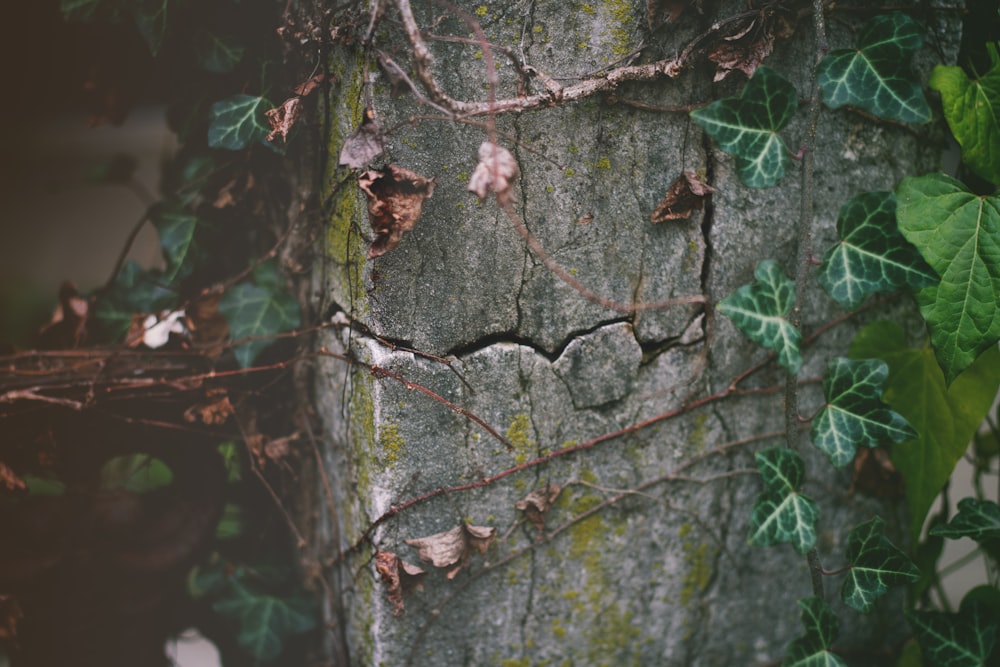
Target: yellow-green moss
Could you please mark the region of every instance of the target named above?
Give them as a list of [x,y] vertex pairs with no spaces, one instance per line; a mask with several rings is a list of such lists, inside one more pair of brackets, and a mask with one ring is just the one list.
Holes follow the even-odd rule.
[[586,3],[581,6],[581,11],[589,15],[595,15],[596,11],[592,5]]
[[630,32],[635,20],[630,3],[626,0],[602,0],[613,22],[611,30],[612,44],[612,54],[617,58],[623,57],[632,52]]
[[379,435],[378,440],[380,447],[382,462],[389,468],[394,468],[405,452],[405,439],[399,434],[399,425],[391,423],[387,423],[379,426]]
[[694,420],[694,428],[689,438],[689,442],[691,446],[691,452],[696,454],[704,452],[706,447],[706,437],[708,430],[706,426],[708,416],[702,413],[695,416]]
[[576,172],[575,169],[571,168],[567,168],[566,170],[565,168],[564,174],[565,176],[570,177],[574,176]]
[[601,156],[595,165],[597,169],[608,170],[611,168],[611,164],[610,159],[606,156]]
[[521,413],[511,418],[510,423],[505,435],[508,441],[513,446],[515,455],[515,463],[519,464],[524,463],[532,457],[536,449],[536,443],[530,439],[530,434],[531,426],[530,417],[526,413]]
[[486,5],[480,5],[475,11],[476,15],[482,17],[486,15],[488,11],[488,9]]
[[706,590],[710,582],[712,574],[712,567],[711,563],[719,549],[707,543],[697,543],[688,539],[693,529],[693,525],[685,523],[680,526],[678,533],[679,538],[683,541],[682,546],[686,568],[681,591],[681,602],[686,608],[695,598]]

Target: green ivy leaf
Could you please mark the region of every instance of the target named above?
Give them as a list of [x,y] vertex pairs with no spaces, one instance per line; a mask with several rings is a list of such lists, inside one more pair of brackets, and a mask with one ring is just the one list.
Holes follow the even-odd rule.
[[226,318],[232,339],[252,337],[266,339],[249,341],[234,347],[234,353],[239,364],[243,368],[250,366],[261,351],[273,342],[265,337],[289,331],[298,326],[300,317],[298,305],[294,298],[286,293],[277,285],[264,286],[247,283],[242,283],[228,290],[219,301],[219,312]]
[[210,72],[222,74],[231,72],[242,59],[246,49],[229,38],[224,36],[217,35],[205,30],[200,33],[195,50],[199,64],[205,69]]
[[104,0],[60,0],[60,11],[64,19],[70,21],[87,21],[93,18],[103,1]]
[[232,150],[242,150],[257,142],[263,142],[269,131],[269,127],[264,117],[264,112],[273,106],[265,97],[242,94],[237,94],[213,104],[210,111],[210,122],[208,130],[208,143],[211,147]]
[[846,667],[845,663],[837,656],[828,650],[839,634],[839,622],[835,614],[826,602],[816,596],[798,600],[798,604],[802,610],[801,619],[806,633],[790,643],[781,667]]
[[130,325],[133,317],[137,313],[155,313],[171,307],[176,301],[176,293],[158,270],[143,270],[135,261],[130,260],[123,265],[110,291],[98,297],[92,314],[105,330],[109,338],[116,339],[125,333]]
[[906,14],[895,12],[877,16],[865,25],[860,34],[856,49],[846,49],[833,51],[823,58],[817,68],[817,82],[822,91],[825,104],[833,110],[848,105],[864,110],[881,118],[911,123],[924,123],[931,119],[931,112],[919,83],[912,76],[909,64],[913,54],[923,45],[923,32],[920,26]]
[[882,291],[893,291],[907,285],[915,289],[937,284],[938,276],[899,231],[896,225],[896,199],[894,193],[887,191],[873,191],[863,193],[851,199],[841,208],[837,223],[837,230],[842,242],[831,247],[825,255],[818,279],[825,291],[840,304],[850,309],[857,308],[869,294]]
[[812,500],[798,492],[804,478],[804,464],[800,456],[792,450],[780,446],[757,452],[755,456],[756,463],[765,485],[765,492],[758,497],[752,510],[749,543],[755,546],[768,546],[789,541],[799,554],[804,554],[815,544],[816,536],[815,525],[820,511]]
[[977,601],[963,602],[958,614],[930,611],[907,612],[906,616],[914,630],[928,667],[982,667],[994,649],[1000,629],[1000,623],[987,605]]
[[230,595],[214,603],[213,608],[217,613],[240,621],[240,631],[237,638],[239,645],[255,658],[262,661],[273,660],[281,654],[284,642],[288,637],[312,630],[317,624],[316,612],[308,598],[281,598],[251,591],[233,578],[230,582]]
[[932,345],[949,384],[984,351],[1000,340],[1000,196],[984,197],[971,194],[962,183],[943,174],[904,178],[897,188],[899,227],[904,236],[913,243],[941,278],[940,284],[921,289],[917,294],[921,314],[930,328]]
[[958,507],[959,511],[948,524],[936,526],[930,531],[931,535],[954,539],[968,537],[978,542],[988,539],[1000,538],[1000,506],[996,502],[968,497],[959,501]]
[[961,147],[963,160],[975,173],[1000,186],[1000,153],[995,148],[1000,145],[1000,60],[993,49],[994,62],[986,74],[975,80],[970,80],[961,67],[936,65],[929,81],[929,86],[941,94],[944,116],[954,137]]
[[153,56],[157,56],[163,44],[168,28],[168,16],[171,0],[135,0],[132,4],[133,19],[140,33]]
[[166,261],[165,281],[170,282],[184,278],[191,274],[201,254],[195,239],[199,223],[197,216],[180,206],[166,204],[156,206],[151,210],[150,217],[158,233],[162,250]]
[[916,565],[884,535],[884,521],[876,515],[870,520],[852,529],[848,536],[847,557],[851,565],[841,591],[842,598],[847,605],[862,613],[870,612],[876,600],[893,586],[913,582],[919,579],[920,573]]
[[850,348],[852,358],[876,358],[884,360],[890,368],[882,399],[902,415],[918,432],[917,438],[891,450],[892,462],[904,479],[911,520],[911,538],[916,541],[928,512],[991,406],[1000,384],[1000,351],[995,348],[983,354],[949,386],[929,346],[913,349],[909,348],[903,330],[895,323],[880,321],[867,326],[857,334]]
[[776,261],[771,259],[760,262],[755,271],[756,282],[743,286],[717,304],[718,311],[730,318],[739,329],[751,340],[777,353],[779,363],[793,374],[797,372],[802,362],[800,351],[801,334],[785,317],[792,307],[794,300],[794,283],[784,275]]
[[881,399],[884,383],[888,375],[888,365],[879,359],[854,360],[840,357],[831,360],[823,384],[827,405],[812,422],[811,435],[814,445],[828,455],[834,467],[841,467],[853,461],[858,446],[875,447],[887,441],[900,442],[913,438],[917,435],[902,415],[886,407]]
[[796,112],[798,103],[797,92],[792,84],[770,67],[760,66],[747,83],[739,97],[723,98],[703,108],[692,111],[690,115],[718,144],[720,149],[735,156],[738,176],[746,186],[759,188],[770,187],[783,177],[790,158],[788,149],[777,133],[787,124]]

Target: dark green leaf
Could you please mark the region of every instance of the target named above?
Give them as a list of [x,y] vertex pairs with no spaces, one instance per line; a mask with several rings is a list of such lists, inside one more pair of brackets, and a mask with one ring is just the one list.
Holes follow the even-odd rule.
[[134,0],[131,4],[134,22],[153,56],[157,55],[162,47],[168,28],[168,14],[172,0]]
[[1000,58],[994,58],[994,62],[986,75],[971,81],[962,68],[954,66],[935,66],[928,85],[941,94],[944,115],[953,135],[962,149],[962,159],[975,173],[1000,186],[1000,152],[996,148],[1000,143]]
[[765,65],[757,69],[739,97],[725,98],[703,108],[691,112],[691,116],[718,144],[722,150],[735,156],[737,172],[742,182],[749,187],[770,187],[783,177],[790,158],[788,149],[777,133],[790,121],[797,109],[798,99],[793,85],[774,70]]
[[836,227],[842,241],[825,254],[818,281],[831,297],[847,308],[856,309],[869,294],[882,291],[891,291],[907,286],[915,289],[936,284],[939,278],[913,246],[902,236],[896,225],[896,199],[894,193],[887,191],[864,192],[851,199],[841,208]]
[[918,433],[917,438],[892,449],[891,456],[894,465],[903,476],[911,519],[911,539],[917,539],[927,513],[990,407],[1000,384],[1000,352],[995,348],[983,354],[948,387],[930,346],[914,349],[908,348],[905,335],[898,325],[888,322],[876,322],[866,327],[854,338],[849,354],[855,358],[880,358],[888,364],[890,370],[883,394],[883,401],[906,418]]
[[214,34],[206,30],[201,33],[197,42],[196,55],[201,66],[208,71],[221,74],[231,72],[244,56],[245,48],[227,37]]
[[879,359],[855,360],[839,357],[831,360],[823,384],[827,405],[813,421],[811,432],[813,444],[827,454],[834,466],[841,467],[853,461],[858,446],[874,447],[887,441],[900,442],[916,437],[916,433],[899,413],[889,409],[882,402],[883,385],[888,375],[888,365]]
[[238,643],[253,657],[264,662],[277,658],[283,650],[283,643],[288,637],[311,630],[317,623],[317,613],[311,601],[305,598],[281,598],[251,591],[233,578],[230,582],[230,595],[216,602],[212,607],[218,614],[239,620],[240,626]]
[[93,18],[104,0],[60,0],[60,10],[65,20],[78,21],[87,21]]
[[972,194],[963,184],[943,174],[904,178],[897,188],[899,228],[905,237],[914,244],[933,269],[941,276],[940,284],[922,289],[916,294],[921,313],[930,328],[931,341],[949,384],[984,351],[1000,340],[1000,196],[985,197]]
[[802,361],[799,349],[802,335],[785,317],[792,307],[794,300],[794,283],[785,276],[775,260],[763,260],[755,270],[756,283],[743,286],[720,302],[717,307],[720,312],[730,318],[739,329],[751,340],[777,353],[779,362],[792,373],[797,372]]
[[978,542],[982,540],[1000,538],[1000,506],[996,502],[968,497],[961,500],[958,505],[959,512],[948,524],[936,526],[929,534],[952,539],[968,537]]
[[210,123],[208,131],[208,142],[211,147],[232,150],[242,150],[254,143],[263,142],[270,130],[263,113],[274,105],[263,97],[244,94],[238,94],[213,104],[210,111]]
[[235,347],[234,352],[241,367],[245,368],[251,365],[259,353],[274,341],[266,339],[276,334],[289,331],[299,325],[299,309],[296,300],[279,289],[245,283],[233,287],[224,294],[219,304],[219,311],[226,318],[232,338],[237,340],[251,337],[264,339],[249,341]]
[[905,615],[914,629],[928,667],[982,667],[995,647],[1000,626],[997,618],[986,605],[976,601],[963,604],[958,614],[929,611],[910,612]]
[[170,282],[185,278],[192,272],[200,255],[195,239],[199,221],[195,215],[181,206],[161,205],[153,208],[150,216],[159,236],[161,246],[167,266],[163,280]]
[[839,634],[839,621],[834,613],[822,599],[813,597],[797,600],[802,610],[801,619],[806,633],[790,643],[781,667],[846,667],[845,663],[837,656],[828,650]]
[[833,109],[849,105],[886,119],[912,123],[922,123],[930,120],[931,113],[919,83],[913,76],[910,69],[910,61],[913,55],[923,44],[923,30],[911,17],[899,12],[876,16],[862,30],[855,49],[836,50],[824,57],[817,68],[817,82],[822,91],[825,103]]
[[100,485],[103,490],[109,491],[122,489],[136,493],[146,493],[169,485],[173,478],[173,471],[161,460],[145,454],[132,454],[124,456],[114,457],[104,463],[100,471]]
[[871,520],[852,529],[848,536],[847,557],[852,565],[842,588],[842,598],[847,605],[862,613],[868,613],[873,608],[875,601],[893,586],[916,581],[920,576],[919,568],[884,535],[884,522],[876,515]]
[[777,447],[757,452],[755,456],[757,466],[765,485],[765,492],[758,497],[752,510],[749,543],[756,546],[766,546],[788,542],[800,553],[804,554],[815,544],[816,536],[815,525],[820,512],[812,500],[798,492],[804,478],[804,464],[798,454],[784,447]]

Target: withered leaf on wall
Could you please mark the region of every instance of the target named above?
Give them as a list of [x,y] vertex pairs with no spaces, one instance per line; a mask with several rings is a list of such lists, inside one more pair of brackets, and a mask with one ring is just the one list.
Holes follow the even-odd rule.
[[381,128],[375,118],[374,108],[369,107],[364,110],[364,116],[360,126],[346,139],[339,156],[339,165],[354,169],[364,168],[381,155],[384,149],[384,141]]
[[505,148],[488,141],[482,143],[478,151],[479,161],[469,181],[467,189],[477,195],[480,200],[484,200],[490,191],[495,192],[500,203],[505,204],[511,201],[512,194],[511,190],[513,180],[518,176],[519,168],[514,156]]
[[358,180],[359,186],[366,195],[370,221],[375,237],[368,251],[368,259],[380,256],[396,247],[405,233],[412,230],[421,214],[424,200],[432,195],[436,182],[392,163],[379,170],[367,170],[360,175]]
[[398,555],[392,552],[378,550],[375,555],[375,565],[383,583],[388,584],[387,595],[393,606],[393,614],[399,617],[404,611],[404,594],[413,588],[422,589],[422,576],[425,572],[422,568],[402,560]]
[[694,211],[703,209],[705,198],[715,192],[714,188],[705,183],[693,172],[683,172],[673,183],[666,194],[651,215],[651,220],[654,224],[670,220],[688,219]]
[[267,142],[273,142],[279,136],[286,142],[289,133],[301,116],[302,110],[300,97],[296,96],[287,99],[279,106],[269,110],[265,114],[271,129],[266,138]]
[[455,566],[445,574],[451,580],[467,565],[473,551],[484,555],[497,534],[495,528],[476,526],[463,523],[450,530],[422,538],[406,540],[406,544],[417,548],[419,557],[439,568],[447,568]]
[[745,24],[735,24],[735,29],[718,42],[708,51],[708,58],[717,64],[717,68],[713,81],[718,82],[735,71],[740,71],[750,78],[762,61],[772,53],[775,41],[789,38],[794,32],[794,22],[782,13],[775,11],[762,12]]
[[547,487],[532,492],[523,499],[515,504],[515,508],[523,512],[526,518],[540,531],[544,530],[545,516],[551,504],[558,496],[561,490],[561,486],[551,483]]

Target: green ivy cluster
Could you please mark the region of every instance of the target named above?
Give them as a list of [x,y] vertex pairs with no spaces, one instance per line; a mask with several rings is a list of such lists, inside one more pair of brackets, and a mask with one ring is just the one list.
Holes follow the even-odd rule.
[[[930,347],[910,349],[898,324],[876,321],[856,336],[848,357],[832,359],[822,382],[826,404],[812,421],[811,440],[837,468],[852,462],[858,449],[893,442],[892,461],[905,480],[912,517],[911,534],[916,541],[929,508],[989,410],[1000,379],[1000,196],[975,194],[960,181],[940,173],[904,178],[894,191],[863,192],[843,205],[836,223],[840,241],[827,250],[815,280],[843,308],[856,309],[873,293],[912,290],[930,333]],[[823,101],[829,108],[852,107],[889,121],[920,124],[931,120],[931,109],[908,61],[923,44],[922,27],[905,13],[874,17],[861,31],[855,48],[830,52],[819,63],[816,74]],[[779,133],[796,113],[798,96],[793,85],[771,68],[759,67],[739,97],[723,99],[690,114],[724,151],[734,156],[739,178],[749,187],[772,187],[784,176],[791,156]],[[963,164],[978,176],[1000,186],[1000,55],[991,45],[992,67],[973,80],[960,67],[935,67],[929,86],[940,93],[945,120],[962,150]],[[995,585],[975,589],[965,597],[958,612],[913,611],[907,614],[928,667],[996,664],[1000,657],[1000,592]],[[756,461],[765,489],[752,507],[749,543],[761,546],[789,543],[804,556],[815,547],[819,512],[815,503],[801,492],[805,470],[801,455],[788,447],[777,447],[757,453]],[[741,287],[717,305],[749,339],[775,352],[778,362],[793,376],[800,369],[802,335],[789,319],[797,288],[774,260],[765,260],[756,268],[754,283]],[[841,599],[850,608],[865,614],[890,587],[920,581],[921,569],[885,537],[878,516],[849,532]],[[838,619],[823,598],[800,599],[805,634],[790,645],[783,666],[844,665],[830,649],[837,636]],[[931,529],[931,539],[972,537],[1000,567],[1000,507],[992,501],[965,498],[951,521]]]

